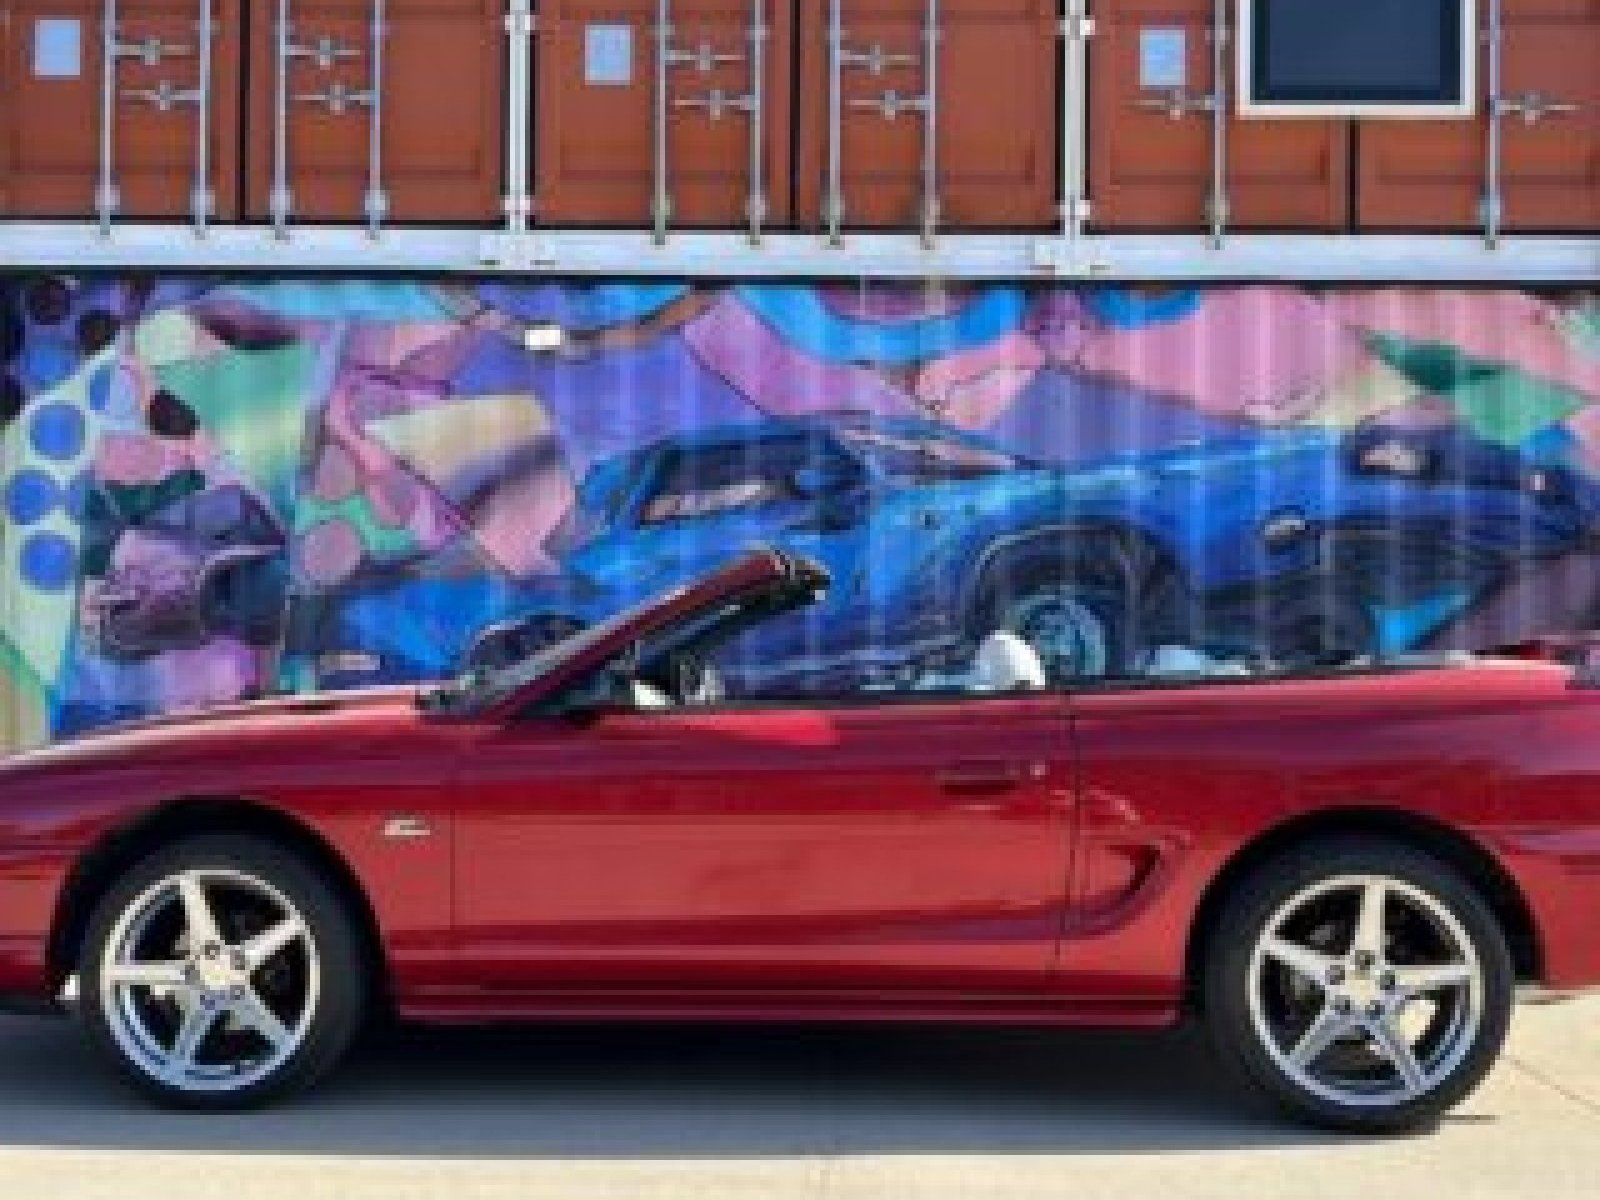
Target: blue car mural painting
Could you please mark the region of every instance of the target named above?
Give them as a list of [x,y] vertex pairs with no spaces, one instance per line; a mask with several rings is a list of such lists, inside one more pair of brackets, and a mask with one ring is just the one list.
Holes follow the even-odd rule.
[[[1559,465],[1539,465],[1454,429],[1258,430],[1232,438],[1068,468],[1050,466],[934,421],[840,413],[720,427],[659,441],[593,467],[579,487],[557,576],[510,588],[477,580],[441,581],[433,611],[450,613],[449,623],[421,631],[407,622],[426,619],[377,590],[347,600],[313,644],[362,650],[356,671],[397,681],[510,662],[760,541],[778,544],[824,561],[835,582],[828,598],[803,618],[769,623],[726,652],[718,673],[735,692],[846,689],[952,669],[988,631],[1006,627],[1028,639],[1057,679],[1140,673],[1161,646],[1177,645],[1288,669],[1331,664],[1407,649],[1530,561],[1569,552],[1586,537],[1596,505],[1587,482]],[[341,656],[335,651],[319,684],[338,686]]]

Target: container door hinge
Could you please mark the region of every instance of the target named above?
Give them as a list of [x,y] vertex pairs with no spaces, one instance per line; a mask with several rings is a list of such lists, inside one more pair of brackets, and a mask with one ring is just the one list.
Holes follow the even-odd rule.
[[514,7],[504,17],[504,27],[509,36],[516,38],[530,38],[539,32],[539,21],[537,16],[526,8]]
[[1097,34],[1097,24],[1095,18],[1082,14],[1069,14],[1061,19],[1059,26],[1060,36],[1070,41],[1088,41]]

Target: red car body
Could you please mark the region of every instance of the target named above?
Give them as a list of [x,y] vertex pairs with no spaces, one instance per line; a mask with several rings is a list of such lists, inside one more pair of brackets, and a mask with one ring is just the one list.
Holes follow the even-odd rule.
[[878,703],[516,715],[648,631],[764,581],[783,564],[756,555],[654,605],[496,705],[469,713],[421,705],[415,688],[252,703],[120,728],[0,763],[0,990],[13,1004],[50,1002],[70,972],[88,908],[122,867],[177,828],[269,828],[325,864],[365,919],[401,1016],[436,1020],[538,1017],[920,1019],[999,1022],[1157,1024],[1177,1018],[1190,991],[1192,952],[1230,878],[1266,853],[1315,832],[1377,829],[1419,838],[1482,886],[1509,933],[1521,976],[1559,990],[1600,983],[1600,698],[1557,665],[1485,664],[1295,680],[1116,686],[993,696],[903,695]]

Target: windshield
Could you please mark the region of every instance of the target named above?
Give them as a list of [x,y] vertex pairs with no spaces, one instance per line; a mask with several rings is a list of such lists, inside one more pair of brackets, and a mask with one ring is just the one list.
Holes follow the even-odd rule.
[[838,437],[877,465],[888,476],[901,482],[918,483],[942,480],[977,478],[1033,466],[1031,462],[993,447],[946,436],[928,437],[879,429],[840,429]]
[[459,710],[477,710],[491,705],[500,699],[569,662],[651,610],[674,602],[687,592],[688,584],[662,594],[657,594],[600,622],[589,626],[516,663],[499,669],[477,668],[425,695],[427,706]]

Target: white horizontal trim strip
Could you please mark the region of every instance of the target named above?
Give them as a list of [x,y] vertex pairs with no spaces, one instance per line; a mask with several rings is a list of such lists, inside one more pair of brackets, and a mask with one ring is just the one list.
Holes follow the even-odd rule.
[[742,233],[676,233],[659,246],[646,231],[541,231],[522,234],[439,228],[391,228],[375,238],[356,228],[299,227],[283,240],[264,227],[212,226],[200,237],[187,225],[118,225],[106,236],[91,222],[0,222],[0,269],[160,269],[280,272],[515,274],[769,278],[798,277],[881,278],[1242,280],[1566,283],[1600,283],[1600,237],[1511,236],[1492,248],[1473,235],[1231,234],[1218,249],[1203,235],[1125,235],[1070,238],[1047,235],[947,235],[926,249],[916,234],[849,234],[837,248],[815,234],[770,234],[755,246]]

